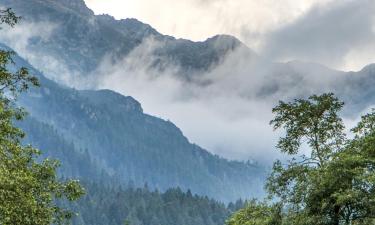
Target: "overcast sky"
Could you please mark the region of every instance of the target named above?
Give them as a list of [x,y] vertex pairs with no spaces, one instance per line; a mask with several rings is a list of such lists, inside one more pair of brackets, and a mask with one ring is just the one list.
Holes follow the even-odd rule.
[[125,18],[136,18],[156,28],[159,32],[181,38],[185,38],[197,41],[203,40],[216,34],[230,34],[236,36],[250,47],[259,53],[266,56],[275,61],[287,61],[295,59],[320,63],[336,69],[347,70],[360,70],[364,65],[375,62],[375,36],[374,31],[375,27],[374,18],[375,1],[370,0],[261,0],[156,0],[85,0],[88,6],[98,14],[106,13],[112,15],[118,19]]

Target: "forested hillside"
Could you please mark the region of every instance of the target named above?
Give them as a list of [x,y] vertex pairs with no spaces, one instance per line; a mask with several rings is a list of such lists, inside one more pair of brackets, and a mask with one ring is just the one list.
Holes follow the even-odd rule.
[[131,97],[126,97],[109,90],[89,91],[82,91],[62,86],[46,78],[26,61],[18,56],[14,56],[15,65],[29,67],[30,72],[38,77],[41,84],[40,88],[31,89],[29,93],[20,97],[19,102],[29,113],[29,119],[18,124],[27,132],[25,144],[31,143],[42,150],[46,149],[46,156],[52,156],[61,160],[63,167],[61,168],[62,176],[72,176],[80,178],[85,181],[114,180],[120,185],[124,185],[131,181],[138,187],[148,183],[151,189],[157,188],[162,192],[172,187],[179,187],[185,191],[189,189],[195,194],[207,195],[226,202],[234,201],[241,197],[245,198],[263,195],[263,188],[262,183],[265,176],[265,169],[255,164],[227,160],[212,154],[198,146],[189,142],[182,132],[172,122],[144,114],[140,104]]
[[78,225],[117,225],[121,224],[142,225],[174,225],[178,224],[189,225],[223,225],[228,217],[233,212],[243,207],[245,203],[240,200],[235,203],[230,203],[228,206],[215,200],[204,197],[193,195],[190,191],[184,192],[179,188],[169,189],[165,192],[153,191],[146,186],[142,188],[136,188],[127,186],[126,188],[112,187],[104,187],[100,184],[94,184],[93,183],[84,185],[87,189],[87,195],[70,207],[80,214],[72,221]]
[[65,139],[50,125],[39,121],[32,117],[28,117],[23,121],[16,124],[22,128],[26,134],[26,138],[22,141],[26,144],[31,144],[43,150],[42,158],[46,158],[59,159],[63,166],[58,169],[61,176],[68,177],[96,178],[100,181],[105,182],[109,182],[110,176],[104,171],[99,168],[91,158],[87,150],[83,149],[78,149],[70,140],[70,142]]

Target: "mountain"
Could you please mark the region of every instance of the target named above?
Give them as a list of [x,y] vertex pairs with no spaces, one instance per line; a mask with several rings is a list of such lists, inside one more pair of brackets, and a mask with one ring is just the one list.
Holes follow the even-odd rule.
[[[25,46],[19,47],[23,43],[0,36],[0,40],[13,47],[28,59],[30,64],[18,57],[19,64],[37,68],[31,70],[41,78],[42,88],[33,90],[30,94],[21,98],[21,103],[30,111],[31,121],[26,127],[31,134],[27,141],[46,148],[56,145],[66,146],[61,151],[72,149],[71,156],[61,153],[48,153],[63,158],[63,163],[71,167],[69,171],[62,169],[65,174],[93,179],[109,177],[123,184],[132,181],[138,186],[149,183],[150,187],[165,190],[170,187],[180,186],[184,191],[190,188],[193,192],[227,201],[242,197],[253,197],[261,193],[263,177],[265,173],[261,166],[223,159],[210,153],[189,141],[173,123],[145,114],[139,102],[132,98],[124,96],[110,90],[78,90],[58,84],[45,77],[38,70],[48,71],[49,67],[66,67],[69,75],[75,77],[87,77],[83,81],[96,82],[98,78],[96,72],[104,60],[121,61],[139,48],[151,49],[151,63],[144,62],[141,57],[140,63],[150,66],[161,72],[169,66],[166,62],[177,65],[178,70],[175,74],[187,80],[201,73],[209,73],[208,79],[202,78],[201,86],[194,88],[208,87],[215,91],[215,84],[219,82],[218,89],[233,98],[248,99],[250,103],[262,102],[275,104],[281,98],[285,100],[328,91],[334,92],[350,106],[346,113],[352,115],[375,103],[375,95],[373,87],[375,83],[374,65],[370,65],[357,72],[345,72],[332,70],[321,65],[296,61],[287,63],[274,63],[261,59],[237,39],[231,36],[220,35],[210,38],[203,42],[194,42],[162,35],[150,26],[135,19],[116,20],[109,15],[95,15],[81,0],[0,0],[0,5],[13,8],[30,30],[39,26],[51,28],[50,34],[46,37],[35,35],[27,38]],[[69,158],[88,159],[85,173],[80,162]],[[57,68],[54,75],[44,73],[49,77],[63,76]],[[42,138],[49,135],[53,137],[49,142]],[[252,63],[251,58],[256,58],[260,62]],[[45,56],[50,57],[47,61],[40,60]],[[231,108],[231,103],[227,102],[227,108]],[[35,57],[27,57],[28,52]],[[92,175],[85,175],[94,170]],[[25,36],[28,30],[24,28]]]
[[[163,69],[164,64],[162,58],[181,66],[181,73],[190,76],[197,71],[206,70],[216,64],[229,52],[238,47],[245,48],[252,56],[254,53],[233,36],[219,35],[202,42],[194,42],[182,39],[176,39],[170,36],[162,35],[150,26],[135,19],[116,20],[108,15],[95,15],[85,4],[83,0],[0,0],[0,4],[4,7],[11,7],[18,15],[22,15],[25,23],[34,24],[42,23],[46,27],[46,20],[54,29],[48,38],[35,38],[27,44],[27,50],[39,55],[48,55],[67,67],[71,71],[83,77],[93,73],[104,58],[108,57],[115,61],[120,60],[126,56],[137,47],[146,39],[152,39],[155,44],[152,54],[155,57],[151,66]],[[33,64],[37,65],[38,60],[34,60]],[[11,43],[5,43],[14,48]]]
[[222,201],[232,201],[241,197],[247,198],[263,194],[262,183],[265,176],[265,170],[259,165],[227,160],[212,154],[198,146],[189,142],[180,129],[170,122],[143,113],[141,105],[134,98],[124,96],[109,90],[77,90],[62,86],[48,79],[25,60],[17,55],[13,58],[17,66],[24,66],[30,69],[30,72],[38,77],[41,83],[41,88],[32,88],[28,94],[20,96],[19,103],[30,113],[29,118],[20,125],[28,134],[25,142],[47,150],[46,156],[56,157],[62,161],[63,166],[61,170],[63,176],[74,176],[87,181],[103,181],[118,185],[125,185],[131,182],[136,186],[143,186],[146,182],[151,189],[166,190],[172,187],[179,187],[183,190],[191,190],[194,194],[206,195]]
[[[27,95],[21,97],[20,102],[30,113],[30,119],[21,125],[30,133],[26,141],[42,148],[51,148],[55,145],[63,146],[56,149],[62,151],[72,151],[67,154],[61,152],[47,151],[48,155],[61,159],[63,164],[69,167],[61,169],[64,176],[76,176],[89,180],[106,179],[115,180],[120,184],[126,184],[131,181],[137,186],[142,186],[147,182],[151,188],[157,188],[162,191],[172,187],[180,187],[184,190],[190,189],[194,193],[205,195],[224,201],[256,196],[262,193],[262,183],[265,171],[259,166],[248,163],[226,160],[210,153],[198,146],[189,142],[180,129],[170,122],[143,113],[141,105],[134,98],[124,96],[109,90],[77,90],[60,85],[48,79],[30,64],[36,63],[38,69],[48,72],[45,68],[57,61],[58,66],[66,67],[69,74],[86,77],[91,76],[95,79],[95,71],[105,56],[115,61],[127,56],[146,39],[163,44],[152,51],[155,58],[153,67],[163,70],[163,63],[157,58],[167,58],[181,66],[181,74],[188,76],[195,71],[206,70],[221,60],[227,52],[244,45],[234,37],[222,35],[211,38],[204,42],[194,42],[162,35],[150,26],[135,19],[116,20],[108,15],[95,15],[82,0],[0,0],[0,5],[13,8],[17,15],[23,16],[23,23],[31,29],[36,23],[53,30],[46,38],[34,36],[28,39],[22,51],[30,52],[36,57],[28,57],[29,63],[18,56],[16,64],[27,66],[40,78],[42,85],[41,89],[34,89]],[[52,77],[64,76],[57,71]],[[85,166],[78,162],[86,157]],[[15,51],[20,43],[15,41]],[[45,56],[49,57],[47,61],[42,60]],[[12,40],[3,39],[8,44]]]
[[[143,48],[141,52],[146,54],[147,58],[142,55],[134,55],[141,67],[151,67],[161,70],[172,67],[178,69],[173,74],[189,81],[196,76],[203,76],[208,71],[213,71],[210,80],[199,81],[202,85],[210,85],[216,82],[217,67],[232,68],[226,72],[225,76],[240,77],[238,86],[244,86],[245,90],[240,90],[242,96],[251,96],[255,94],[256,98],[291,99],[317,93],[331,91],[336,93],[341,98],[354,106],[350,111],[360,111],[373,102],[372,88],[368,86],[374,81],[370,71],[371,65],[358,72],[345,72],[332,70],[321,65],[296,61],[287,63],[274,63],[262,58],[234,37],[226,35],[218,35],[201,42],[194,42],[161,34],[149,25],[134,19],[117,20],[108,15],[96,15],[88,8],[83,0],[0,0],[0,5],[13,8],[17,14],[23,16],[23,21],[31,30],[37,24],[43,27],[53,27],[48,37],[33,35],[26,40],[26,46],[19,47],[21,42],[0,36],[0,40],[16,50],[29,60],[38,69],[46,72],[48,76],[60,81],[62,80],[61,67],[67,67],[65,73],[76,82],[66,83],[71,86],[95,88],[100,76],[106,76],[109,72],[105,70],[98,74],[97,70],[106,60],[121,64],[123,59],[136,52],[137,48]],[[231,56],[234,63],[224,64]],[[126,76],[129,71],[136,73],[136,71],[126,70],[122,76]],[[253,81],[260,83],[253,88]],[[47,56],[47,60],[42,59]]]

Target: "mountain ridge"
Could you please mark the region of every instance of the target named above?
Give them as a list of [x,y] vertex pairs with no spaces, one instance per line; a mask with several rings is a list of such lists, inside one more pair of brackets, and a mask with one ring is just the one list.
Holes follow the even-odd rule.
[[[218,62],[229,52],[236,48],[240,47],[245,49],[255,57],[255,53],[248,48],[235,37],[226,35],[218,36],[210,38],[203,42],[194,42],[184,39],[179,39],[166,35],[161,34],[149,25],[134,19],[115,20],[112,16],[106,15],[96,15],[80,0],[66,0],[62,1],[52,0],[45,1],[35,0],[0,0],[0,4],[4,7],[10,7],[27,22],[37,23],[47,21],[52,24],[56,24],[56,27],[48,39],[36,42],[29,42],[27,48],[35,54],[45,55],[49,55],[68,67],[68,69],[82,76],[88,76],[93,73],[104,57],[110,56],[114,59],[121,59],[125,57],[146,39],[152,36],[155,40],[166,44],[154,50],[156,55],[167,58],[175,62],[181,66],[183,71],[188,71],[183,76],[187,76],[198,71],[206,70]],[[160,66],[157,60],[153,65]],[[229,41],[226,45],[222,45],[225,41]],[[73,9],[72,5],[79,5]],[[216,49],[217,45],[221,47]],[[12,47],[11,43],[7,43]]]
[[[175,187],[180,187],[184,190],[190,189],[193,193],[210,196],[225,202],[233,201],[239,198],[248,198],[263,194],[261,184],[265,175],[265,169],[258,165],[223,159],[190,142],[178,127],[171,122],[152,116],[144,114],[141,105],[134,98],[125,96],[109,90],[77,90],[62,86],[48,79],[25,60],[15,54],[14,61],[18,67],[23,66],[29,68],[30,73],[37,76],[41,84],[41,88],[32,88],[29,93],[20,96],[19,102],[29,113],[29,119],[19,124],[28,134],[25,144],[29,143],[34,144],[38,147],[51,148],[56,145],[56,150],[49,148],[44,157],[53,157],[62,158],[62,163],[70,166],[61,170],[63,176],[75,176],[83,180],[93,181],[104,180],[108,182],[115,180],[120,186],[132,182],[137,186],[142,186],[147,182],[152,189],[156,188],[162,191]],[[75,158],[85,161],[80,163]]]

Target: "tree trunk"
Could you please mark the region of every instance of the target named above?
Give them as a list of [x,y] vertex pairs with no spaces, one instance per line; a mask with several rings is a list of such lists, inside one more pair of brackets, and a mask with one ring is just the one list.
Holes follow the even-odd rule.
[[332,225],[340,225],[340,208],[342,207],[338,206],[335,206],[333,212]]

